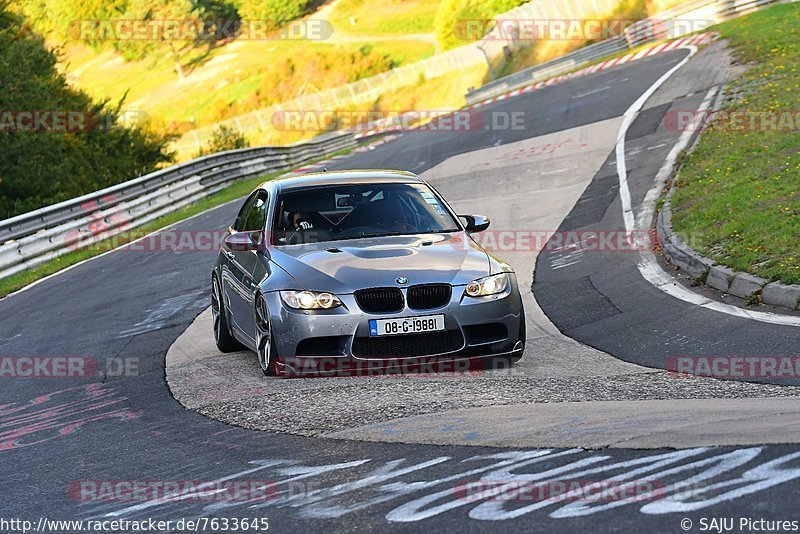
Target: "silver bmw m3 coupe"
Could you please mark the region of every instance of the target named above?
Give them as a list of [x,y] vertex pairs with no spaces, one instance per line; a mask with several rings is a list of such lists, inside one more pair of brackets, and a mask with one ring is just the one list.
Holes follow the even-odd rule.
[[422,179],[408,171],[360,170],[316,173],[265,182],[248,197],[222,243],[211,277],[213,326],[216,345],[223,352],[249,349],[256,352],[264,375],[324,375],[373,370],[417,371],[462,369],[491,362],[514,362],[522,356],[525,340],[525,317],[516,277],[510,266],[487,253],[470,235],[487,229],[490,220],[480,215],[456,215],[439,193]]

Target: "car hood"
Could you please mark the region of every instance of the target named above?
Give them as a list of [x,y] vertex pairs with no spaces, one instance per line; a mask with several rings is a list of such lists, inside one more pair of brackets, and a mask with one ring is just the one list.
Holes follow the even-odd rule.
[[487,253],[463,232],[448,234],[430,234],[346,240],[312,244],[275,247],[270,250],[271,259],[290,274],[304,289],[328,291],[345,295],[361,288],[388,286],[393,287],[398,285],[396,279],[401,276],[408,279],[407,285],[434,283],[448,283],[454,285],[464,285],[470,281],[490,274],[492,263]]

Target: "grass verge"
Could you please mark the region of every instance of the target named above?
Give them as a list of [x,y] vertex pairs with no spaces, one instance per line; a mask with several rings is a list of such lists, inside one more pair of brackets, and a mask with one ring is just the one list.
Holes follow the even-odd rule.
[[150,57],[136,61],[123,61],[121,54],[107,49],[95,50],[88,46],[77,44],[64,47],[60,68],[66,71],[69,81],[84,90],[96,100],[108,99],[115,104],[125,97],[123,110],[140,112],[150,128],[157,131],[178,134],[290,100],[307,93],[322,91],[365,78],[429,57],[435,52],[431,42],[392,40],[372,42],[336,42],[332,40],[304,41],[283,39],[274,41],[240,40],[222,44],[211,50],[199,49],[186,56],[185,79],[178,79],[174,69],[174,62],[167,56]]
[[368,3],[361,0],[339,0],[334,7],[330,15],[329,19],[335,28],[346,33],[361,35],[386,35],[433,32],[433,21],[439,2],[438,0],[372,0]]
[[676,187],[671,200],[674,230],[696,250],[731,268],[785,283],[800,283],[800,113],[800,82],[797,59],[800,55],[800,5],[787,3],[718,26],[723,38],[728,39],[738,60],[751,65],[747,72],[728,87],[728,101],[703,134],[694,152],[687,157],[675,183]]

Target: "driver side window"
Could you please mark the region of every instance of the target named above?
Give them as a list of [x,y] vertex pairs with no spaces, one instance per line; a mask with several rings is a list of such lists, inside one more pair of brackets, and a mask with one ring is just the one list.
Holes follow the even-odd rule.
[[268,204],[268,194],[264,191],[257,191],[247,200],[241,209],[233,227],[234,231],[238,232],[263,230],[265,226]]

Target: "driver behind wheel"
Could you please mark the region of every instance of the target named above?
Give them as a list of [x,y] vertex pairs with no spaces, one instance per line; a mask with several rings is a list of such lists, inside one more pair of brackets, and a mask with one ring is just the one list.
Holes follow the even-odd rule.
[[310,230],[314,228],[314,225],[312,221],[312,214],[308,212],[296,212],[292,214],[290,219],[292,228],[296,231],[306,230]]

